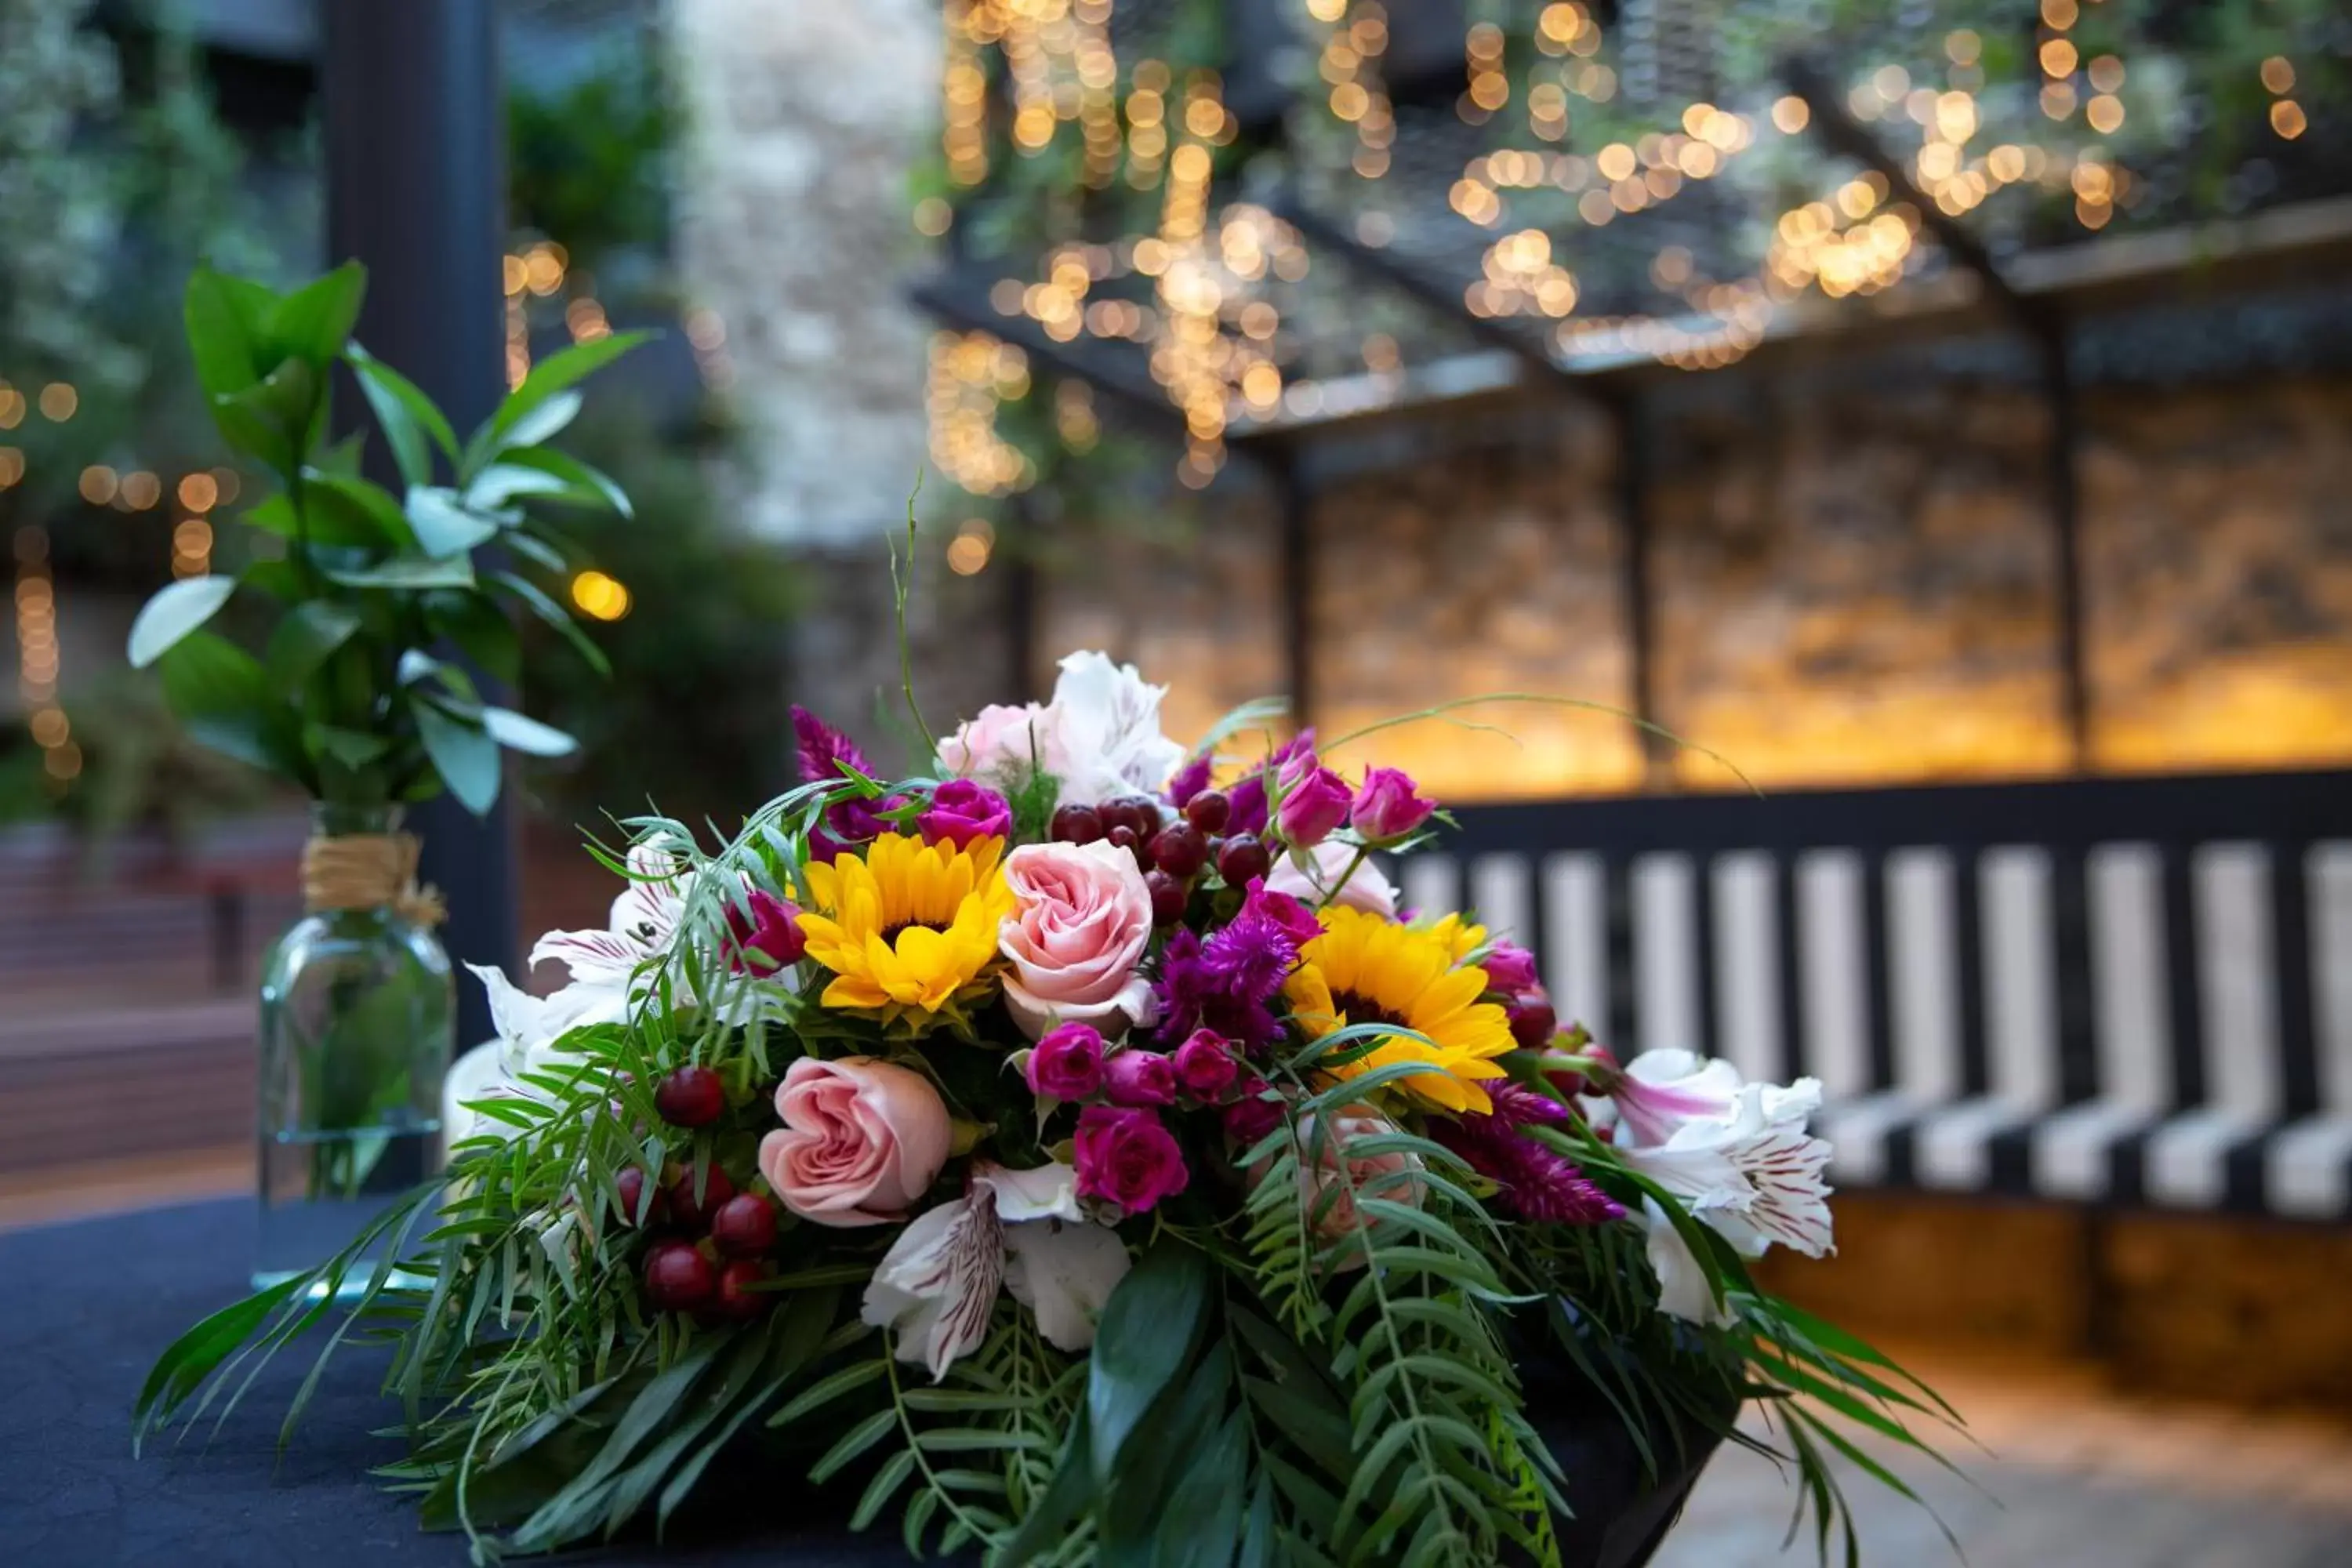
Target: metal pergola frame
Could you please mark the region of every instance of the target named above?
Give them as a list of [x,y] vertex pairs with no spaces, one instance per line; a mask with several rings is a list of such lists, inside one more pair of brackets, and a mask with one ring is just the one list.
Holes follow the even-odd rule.
[[[1863,165],[1886,181],[1889,203],[1908,203],[1954,268],[1869,300],[1817,301],[1785,310],[1759,353],[1864,329],[1889,339],[2005,326],[2031,343],[2050,427],[2043,478],[2053,563],[2059,716],[2074,773],[2091,772],[2092,700],[2086,658],[2077,378],[2070,348],[2073,325],[2084,310],[2200,274],[2210,279],[2262,276],[2277,263],[2352,258],[2352,196],[1999,258],[1963,224],[1944,213],[1890,150],[1853,117],[1821,62],[1791,57],[1779,68],[1783,84],[1808,105],[1808,130],[1830,153]],[[1294,186],[1275,196],[1269,208],[1311,244],[1410,298],[1481,346],[1477,352],[1418,368],[1402,377],[1364,377],[1327,384],[1324,414],[1237,419],[1228,441],[1274,485],[1280,504],[1280,647],[1295,719],[1314,721],[1312,489],[1298,450],[1322,431],[1364,420],[1407,420],[1485,399],[1565,394],[1598,402],[1614,424],[1618,449],[1619,597],[1628,649],[1630,709],[1641,721],[1658,722],[1650,534],[1653,447],[1648,387],[1669,372],[1643,355],[1570,367],[1527,333],[1470,310],[1460,292],[1355,236],[1349,222],[1307,202]],[[916,284],[909,297],[940,321],[1008,340],[1058,374],[1083,379],[1152,425],[1181,433],[1181,416],[1141,368],[1118,351],[1055,342],[1024,315],[1008,318],[991,307],[969,264]],[[1648,730],[1638,732],[1652,785],[1664,783],[1668,747]],[[1350,395],[1356,380],[1386,382],[1376,395]],[[1015,645],[1034,648],[1036,627],[1016,627]]]

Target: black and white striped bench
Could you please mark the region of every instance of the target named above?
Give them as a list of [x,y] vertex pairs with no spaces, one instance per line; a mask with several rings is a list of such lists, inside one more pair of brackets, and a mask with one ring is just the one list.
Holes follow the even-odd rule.
[[1729,1058],[1752,1078],[1820,1077],[1830,1101],[1818,1125],[1837,1147],[1834,1174],[1844,1183],[2326,1219],[2352,1216],[2352,771],[1598,800],[1465,808],[1460,831],[1401,868],[1406,904],[1470,907],[1538,952],[1564,1018],[1583,1018],[1621,1054],[1680,1045]]

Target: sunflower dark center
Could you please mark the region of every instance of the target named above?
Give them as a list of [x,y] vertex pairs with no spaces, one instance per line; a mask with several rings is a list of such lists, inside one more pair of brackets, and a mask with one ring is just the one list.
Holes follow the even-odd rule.
[[1413,1026],[1401,1015],[1351,991],[1339,991],[1333,994],[1334,1009],[1342,1016],[1348,1025],[1379,1024],[1401,1030],[1410,1030]]
[[913,928],[940,931],[948,930],[948,922],[908,920],[887,925],[880,931],[886,945],[894,945],[898,937],[902,931]]

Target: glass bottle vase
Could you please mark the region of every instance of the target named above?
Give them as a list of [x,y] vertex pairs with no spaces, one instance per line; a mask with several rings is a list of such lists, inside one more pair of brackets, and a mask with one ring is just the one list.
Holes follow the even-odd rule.
[[[409,876],[376,877],[381,893],[367,890],[368,878],[321,879],[312,873],[320,840],[363,840],[342,847],[381,853],[360,857],[413,866],[413,847],[399,836],[400,807],[316,805],[305,869],[306,914],[278,941],[264,962],[260,997],[258,1121],[259,1235],[253,1284],[260,1289],[324,1262],[349,1246],[373,1218],[429,1174],[436,1159],[443,1083],[455,1044],[455,989],[450,960],[430,928],[411,913]],[[362,1289],[370,1270],[355,1268],[344,1289]]]

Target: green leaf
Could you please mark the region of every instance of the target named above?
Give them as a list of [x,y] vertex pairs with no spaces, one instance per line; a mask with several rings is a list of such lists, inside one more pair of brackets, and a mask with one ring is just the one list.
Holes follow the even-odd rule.
[[562,489],[549,492],[550,499],[587,501],[598,500],[625,519],[635,517],[631,501],[617,483],[606,474],[559,450],[546,447],[532,447],[506,452],[492,474],[511,467],[539,470],[561,481]]
[[274,699],[267,671],[252,656],[213,633],[197,630],[174,644],[156,661],[168,704],[182,719],[191,737],[212,749],[254,766],[275,771],[308,785],[310,772],[292,710]]
[[577,750],[577,741],[568,734],[508,709],[488,705],[482,710],[484,724],[492,737],[508,748],[535,756],[552,757],[566,755]]
[[492,572],[491,581],[524,605],[531,613],[568,640],[590,668],[601,675],[610,676],[609,660],[564,610],[534,584],[510,572]]
[[278,300],[265,321],[260,336],[271,361],[295,357],[320,373],[332,362],[349,337],[359,312],[365,289],[366,271],[357,261],[348,262]]
[[134,1454],[146,1434],[164,1424],[204,1380],[308,1279],[298,1275],[209,1315],[177,1338],[158,1359],[144,1383],[134,1405]]
[[492,441],[507,436],[501,446],[518,446],[532,444],[508,434],[525,416],[561,392],[647,341],[651,333],[635,330],[577,344],[540,361],[501,404],[482,434]]
[[459,556],[497,535],[499,522],[474,510],[455,490],[436,486],[412,486],[407,494],[407,518],[424,552],[436,559]]
[[315,742],[313,749],[347,768],[355,771],[365,767],[378,760],[393,747],[390,738],[344,728],[321,725],[308,731]]
[[478,592],[442,590],[427,594],[424,607],[428,627],[437,636],[450,640],[493,679],[511,684],[520,677],[520,644],[513,624],[498,605]]
[[128,658],[133,668],[144,668],[212,617],[230,599],[238,581],[233,577],[213,574],[179,580],[158,591],[139,612],[128,637]]
[[427,438],[441,450],[454,472],[459,461],[459,449],[454,432],[443,414],[414,383],[352,342],[344,353],[393,449],[404,482],[414,486],[431,481],[431,460],[424,442]]
[[[539,467],[501,462],[489,468],[467,488],[463,500],[467,506],[485,510],[496,510],[522,496],[559,496],[572,488],[565,479]],[[591,495],[583,499],[593,503],[600,501],[598,497]]]
[[854,1426],[824,1455],[809,1471],[809,1479],[821,1487],[841,1469],[869,1449],[898,1425],[898,1414],[895,1408],[887,1408],[874,1413]]
[[889,1368],[880,1359],[852,1363],[808,1387],[767,1419],[766,1425],[772,1428],[787,1426],[845,1394],[885,1377]]
[[284,360],[260,380],[236,392],[213,397],[215,422],[231,443],[257,456],[282,473],[293,468],[295,458],[304,449],[321,384],[318,373],[301,360]]
[[253,385],[262,373],[257,336],[265,320],[278,303],[278,297],[264,287],[199,265],[191,275],[184,300],[184,323],[199,384],[209,400],[236,394]]
[[[409,547],[416,539],[397,499],[384,488],[371,481],[311,467],[303,469],[303,518],[311,543],[322,545],[344,545],[398,551]],[[282,531],[275,523],[263,525],[292,535],[292,512],[289,505]]]
[[551,573],[565,573],[569,564],[564,556],[552,547],[520,528],[507,532],[504,542],[507,549]]
[[359,630],[363,621],[356,608],[329,600],[310,600],[295,605],[272,633],[266,654],[266,666],[275,689],[288,694],[295,693],[320,666]]
[[488,451],[493,454],[511,448],[530,448],[562,432],[577,416],[585,401],[578,391],[563,391],[553,394],[507,426],[495,439]]
[[1165,1568],[1228,1568],[1242,1531],[1242,1511],[1249,1479],[1246,1470],[1248,1445],[1244,1415],[1235,1410],[1206,1443],[1196,1447],[1170,1496],[1157,1536],[1156,1563]]
[[452,718],[428,701],[412,697],[408,706],[417,726],[419,738],[441,782],[462,805],[478,816],[485,816],[496,800],[501,784],[501,767],[498,742],[483,728]]
[[446,560],[404,556],[360,569],[329,569],[325,574],[332,581],[350,587],[391,590],[415,590],[471,587],[476,583],[470,560],[461,556]]
[[1090,1458],[1091,1446],[1086,1407],[1080,1406],[1066,1436],[1051,1480],[1022,1521],[1018,1531],[998,1553],[998,1561],[1009,1564],[1034,1562],[1064,1539],[1067,1530],[1096,1500]]
[[1150,1408],[1189,1361],[1209,1302],[1211,1265],[1202,1252],[1171,1239],[1162,1239],[1150,1247],[1116,1289],[1102,1313],[1088,1366],[1087,1405],[1092,1435],[1092,1468],[1098,1486],[1109,1485],[1123,1449]]

